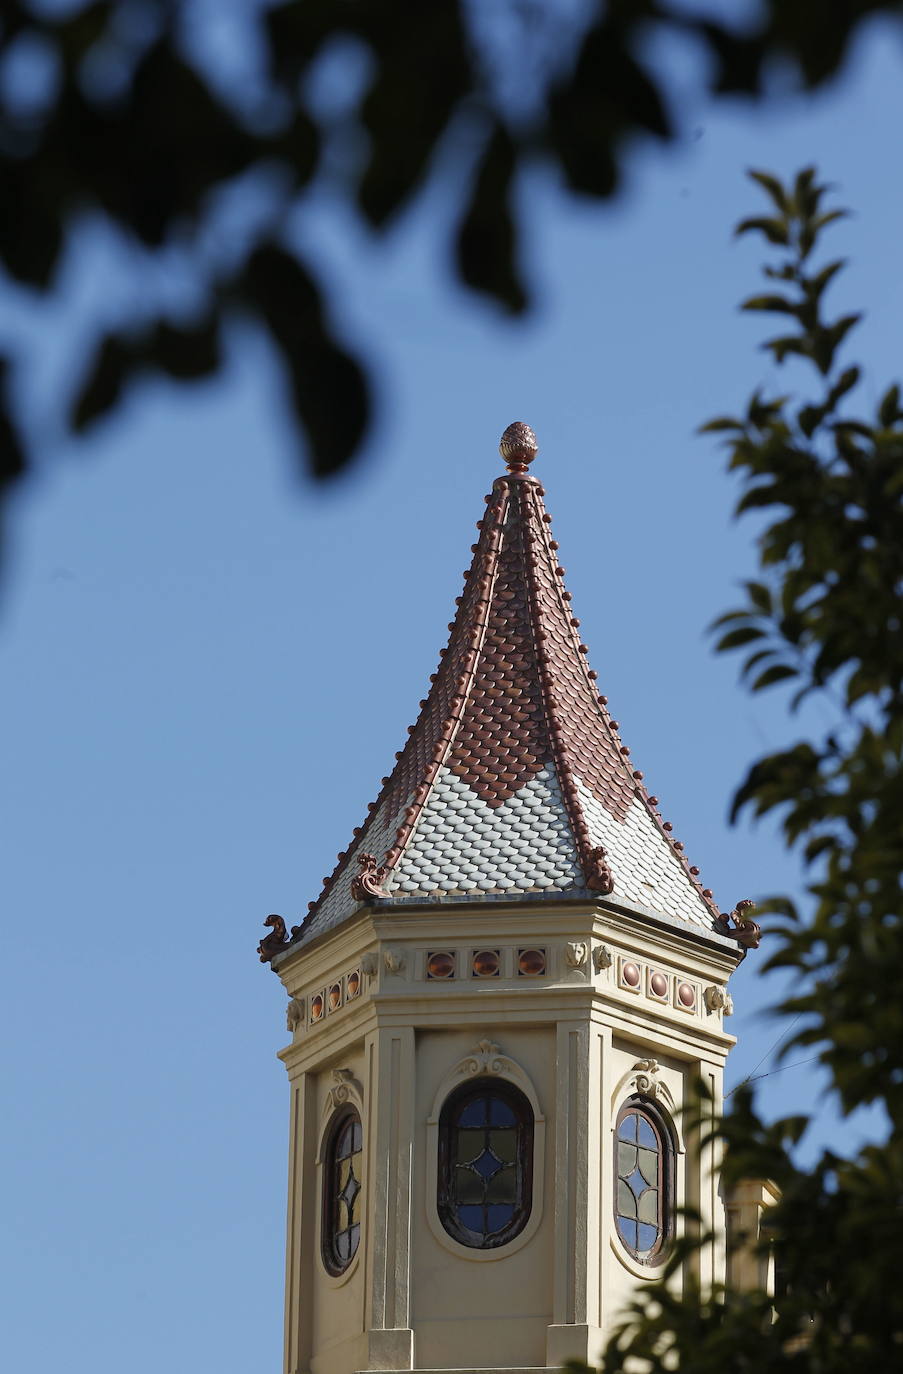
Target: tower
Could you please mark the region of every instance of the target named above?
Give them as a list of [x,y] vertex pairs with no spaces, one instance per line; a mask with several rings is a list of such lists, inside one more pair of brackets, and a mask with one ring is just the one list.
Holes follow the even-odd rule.
[[717,1111],[730,1038],[723,1028],[729,976],[759,933],[742,906],[723,917],[633,767],[580,641],[539,481],[528,471],[538,447],[530,428],[517,422],[501,438],[507,470],[492,486],[446,648],[393,770],[304,921],[288,935],[279,916],[259,947],[286,987],[291,1044],[281,1052],[292,1085],[286,1285],[286,1374],[350,1374],[354,1371],[559,1367],[568,1358],[593,1360],[630,1294],[658,1274],[689,1204],[711,1237],[691,1261],[702,1284],[724,1278],[726,1211],[712,1146],[702,1146],[680,1113],[700,1077]]

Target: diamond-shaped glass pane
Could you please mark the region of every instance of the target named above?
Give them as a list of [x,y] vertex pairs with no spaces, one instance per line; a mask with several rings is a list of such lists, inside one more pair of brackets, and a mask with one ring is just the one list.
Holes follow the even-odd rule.
[[632,1192],[637,1198],[641,1194],[646,1186],[645,1182],[639,1170],[635,1170],[626,1181]]
[[500,1161],[488,1150],[484,1149],[478,1157],[473,1162],[474,1169],[485,1179],[490,1179],[502,1166]]

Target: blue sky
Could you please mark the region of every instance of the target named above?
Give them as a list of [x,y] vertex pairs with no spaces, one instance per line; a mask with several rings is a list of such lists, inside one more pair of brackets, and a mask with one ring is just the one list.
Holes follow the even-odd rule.
[[[459,187],[431,191],[384,243],[367,240],[325,196],[297,229],[342,291],[339,320],[376,367],[383,403],[362,463],[327,491],[303,480],[267,346],[250,331],[235,330],[224,377],[188,392],[149,382],[87,444],[67,444],[49,423],[76,300],[120,307],[136,287],[127,257],[94,231],[78,245],[91,280],[67,277],[65,307],[31,310],[9,295],[5,315],[32,338],[36,365],[25,397],[41,446],[38,475],[16,501],[0,631],[6,737],[3,775],[5,1006],[3,1176],[12,1183],[2,1275],[10,1366],[26,1374],[57,1367],[80,1372],[280,1367],[287,1091],[275,1050],[284,1043],[283,992],[253,953],[268,911],[298,919],[374,795],[433,672],[507,423],[524,418],[537,430],[548,507],[591,659],[637,763],[722,906],[777,890],[799,891],[800,873],[768,827],[727,827],[728,799],[751,759],[795,735],[778,699],[751,700],[737,688],[735,663],[714,658],[706,628],[754,566],[753,527],[731,521],[734,488],[714,443],[693,433],[701,421],[784,379],[757,349],[764,325],[734,308],[757,284],[760,245],[730,239],[734,221],[760,204],[742,169],[755,165],[786,174],[814,160],[857,213],[834,233],[833,249],[852,258],[831,304],[868,308],[850,354],[866,364],[865,406],[899,373],[901,194],[894,167],[903,106],[898,37],[876,24],[831,92],[758,112],[743,104],[713,109],[692,93],[687,56],[661,54],[679,96],[686,137],[678,150],[637,149],[626,192],[615,206],[574,205],[539,175],[520,188],[537,312],[516,326],[453,287],[437,213]],[[732,1084],[750,1072],[781,1031],[760,1015],[776,991],[758,977],[761,952],[736,977]],[[816,1138],[850,1144],[877,1123],[839,1124],[807,1066],[762,1081],[769,1111],[820,1109]]]

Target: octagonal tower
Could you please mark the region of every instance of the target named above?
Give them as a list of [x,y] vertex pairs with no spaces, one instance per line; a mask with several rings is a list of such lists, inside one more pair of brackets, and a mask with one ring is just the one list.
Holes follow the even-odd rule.
[[659,1272],[690,1204],[712,1236],[692,1261],[703,1284],[724,1278],[726,1213],[715,1156],[682,1123],[681,1110],[699,1077],[720,1109],[724,1060],[733,1041],[721,1024],[730,1007],[727,979],[759,932],[742,907],[722,916],[630,760],[580,640],[539,481],[528,471],[538,449],[530,427],[516,422],[502,436],[507,471],[493,483],[448,641],[417,721],[374,803],[302,924],[287,934],[279,916],[259,948],[287,988],[291,1044],[282,1051],[292,1094],[286,1286],[286,1374],[350,1374],[354,1371],[559,1367],[568,1358],[595,1360],[626,1299]]

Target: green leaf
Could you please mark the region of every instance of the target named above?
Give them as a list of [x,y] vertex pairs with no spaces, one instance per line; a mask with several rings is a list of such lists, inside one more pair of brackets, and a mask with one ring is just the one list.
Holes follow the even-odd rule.
[[763,350],[772,352],[777,363],[782,363],[789,354],[805,356],[809,353],[808,341],[805,335],[795,335],[793,336],[780,336],[763,342],[761,346]]
[[884,428],[890,428],[896,424],[899,419],[903,418],[899,403],[900,399],[900,386],[894,383],[883,396],[879,407],[878,416],[880,425]]
[[773,601],[771,592],[768,586],[764,583],[752,581],[746,581],[744,585],[751,600],[758,610],[764,614],[770,615],[773,607]]
[[775,312],[793,314],[798,313],[798,307],[782,296],[766,294],[747,298],[739,307],[744,311],[752,311]]
[[717,417],[700,426],[697,432],[701,434],[705,433],[729,431],[742,431],[744,427],[742,423],[735,419],[728,417]]
[[747,176],[759,184],[765,190],[781,213],[785,216],[789,209],[789,200],[783,186],[778,178],[764,171],[753,169],[747,169]]
[[735,236],[756,231],[763,233],[770,243],[788,246],[790,241],[788,228],[783,220],[771,217],[750,217],[739,222],[735,230]]
[[798,676],[798,670],[786,664],[776,664],[769,667],[752,681],[750,688],[753,692],[761,690],[778,682],[789,678]]
[[752,625],[746,625],[733,630],[724,635],[716,644],[716,651],[721,652],[736,648],[764,637],[765,631]]

